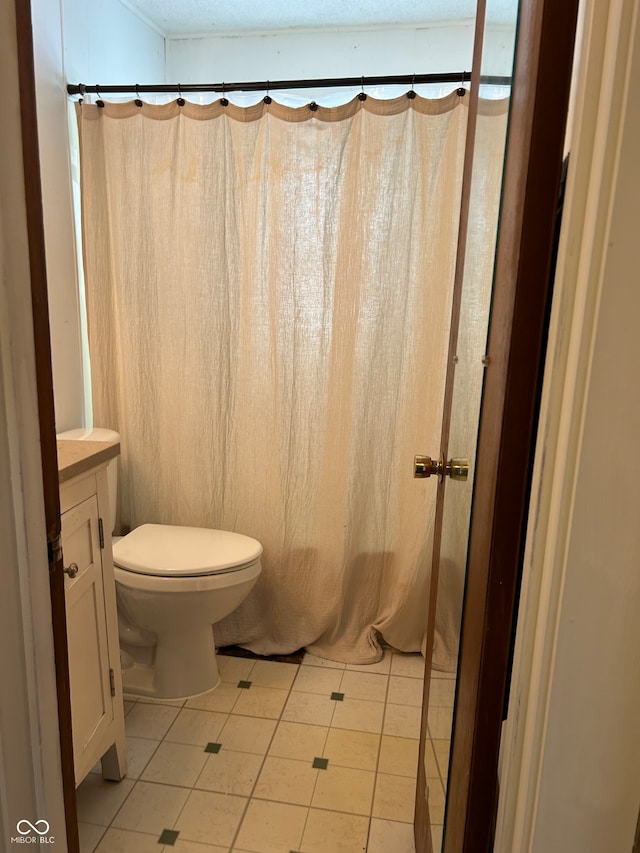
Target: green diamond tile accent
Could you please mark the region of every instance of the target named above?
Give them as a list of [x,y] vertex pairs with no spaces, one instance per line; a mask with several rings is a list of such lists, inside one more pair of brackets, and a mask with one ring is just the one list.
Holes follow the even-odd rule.
[[217,754],[220,750],[223,745],[219,743],[209,742],[206,746],[204,751],[208,753],[212,753]]
[[247,689],[248,689],[252,686],[252,682],[248,681],[239,681],[237,685],[238,688]]
[[158,840],[158,844],[165,844],[171,846],[173,846],[178,838],[179,832],[174,830],[165,829],[161,834]]
[[344,699],[344,693],[336,692],[332,692],[331,695],[331,699],[335,701],[343,701]]
[[314,757],[312,767],[318,769],[326,770],[328,766],[329,760],[325,758]]

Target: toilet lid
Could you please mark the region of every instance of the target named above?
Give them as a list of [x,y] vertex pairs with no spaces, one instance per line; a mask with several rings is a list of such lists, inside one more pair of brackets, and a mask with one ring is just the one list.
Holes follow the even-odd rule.
[[146,524],[137,528],[113,545],[114,564],[121,568],[135,573],[159,576],[191,576],[212,574],[241,568],[254,562],[261,556],[262,546],[257,540],[241,534],[213,529],[151,524]]

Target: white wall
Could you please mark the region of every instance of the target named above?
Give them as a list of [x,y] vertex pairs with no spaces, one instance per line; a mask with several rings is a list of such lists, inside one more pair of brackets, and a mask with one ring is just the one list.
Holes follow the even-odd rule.
[[73,223],[66,87],[67,82],[98,83],[123,79],[141,82],[164,80],[164,38],[136,17],[116,0],[32,0],[37,100],[50,314],[57,431],[81,425],[85,422],[82,362],[75,237]]
[[[428,27],[387,30],[381,29],[365,29],[357,31],[305,31],[180,39],[172,38],[167,41],[167,82],[240,82],[258,80],[300,79],[471,71],[474,30],[474,21],[464,21],[457,24],[439,24]],[[513,35],[511,28],[493,27],[487,31],[487,54],[493,58],[484,73],[506,75],[511,73],[510,60]]]

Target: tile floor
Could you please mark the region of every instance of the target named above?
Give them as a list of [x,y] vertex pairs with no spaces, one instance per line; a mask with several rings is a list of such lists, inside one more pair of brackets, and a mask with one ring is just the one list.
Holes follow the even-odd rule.
[[[301,665],[223,656],[218,657],[222,683],[207,695],[185,701],[126,701],[125,706],[129,771],[121,783],[103,781],[97,765],[77,790],[82,853],[279,853],[414,853],[413,819],[423,668],[423,657],[386,651],[383,661],[369,666],[345,665],[306,655]],[[436,851],[440,849],[448,753],[454,680],[434,672],[432,695],[438,705],[431,708],[426,761]]]

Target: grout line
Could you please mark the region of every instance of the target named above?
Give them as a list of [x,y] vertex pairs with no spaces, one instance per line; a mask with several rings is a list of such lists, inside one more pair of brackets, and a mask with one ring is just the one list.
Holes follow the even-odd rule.
[[[229,851],[233,850],[245,820],[257,784],[262,772],[271,747],[279,726],[282,721],[282,714],[286,706],[292,691],[293,685],[300,669],[300,664],[289,664],[296,667],[295,675],[287,692],[287,697],[278,716],[274,730],[263,756],[261,764],[254,781],[243,812],[229,847]],[[249,672],[253,672],[254,665]],[[306,826],[306,818],[305,820],[305,828]]]

